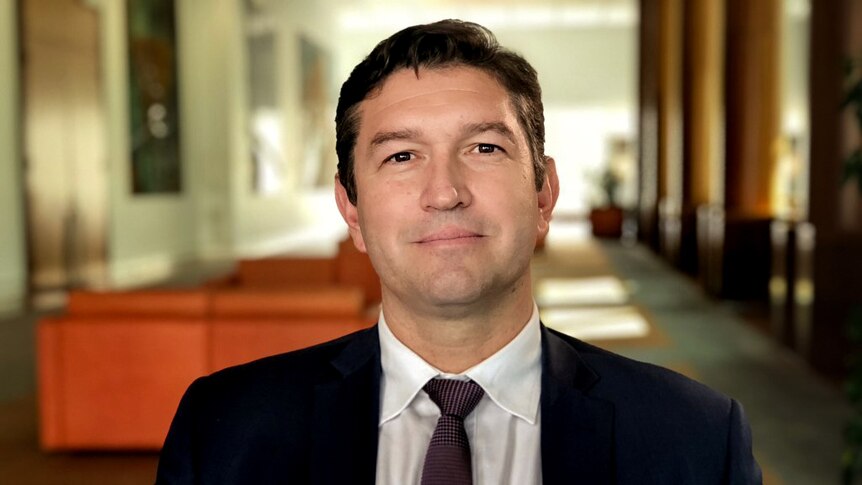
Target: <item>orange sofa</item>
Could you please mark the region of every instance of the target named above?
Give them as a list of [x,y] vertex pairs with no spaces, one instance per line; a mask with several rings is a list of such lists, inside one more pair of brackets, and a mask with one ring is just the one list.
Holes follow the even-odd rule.
[[67,315],[43,319],[37,326],[37,356],[41,447],[46,450],[156,450],[160,448],[182,393],[194,379],[228,366],[322,342],[370,326],[374,319],[366,315],[366,297],[361,288],[348,286],[323,286],[314,288],[233,288],[187,291],[143,291],[110,293],[74,292],[70,295]]
[[366,309],[376,317],[376,307],[381,300],[380,281],[367,255],[358,251],[349,238],[339,243],[337,255],[333,258],[313,258],[279,257],[240,260],[232,274],[210,281],[205,286],[209,288],[301,288],[336,286],[349,286],[361,288],[364,294]]
[[376,320],[365,316],[364,297],[362,291],[355,287],[325,287],[321,288],[284,290],[243,290],[213,292],[211,304],[210,341],[209,366],[215,370],[249,361],[258,358],[321,343],[369,326]]

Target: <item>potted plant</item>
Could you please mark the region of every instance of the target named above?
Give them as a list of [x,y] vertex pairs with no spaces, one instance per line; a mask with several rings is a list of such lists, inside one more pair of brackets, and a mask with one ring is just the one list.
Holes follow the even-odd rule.
[[597,185],[600,201],[591,209],[590,216],[593,236],[601,238],[620,238],[622,234],[622,228],[624,216],[624,212],[618,200],[618,191],[623,182],[623,176],[633,162],[630,152],[630,141],[623,137],[613,137],[609,143],[609,159],[605,167],[597,176],[593,177]]
[[[857,352],[849,357],[850,372],[845,387],[846,393],[854,412],[844,431],[845,448],[842,458],[842,467],[843,483],[849,485],[857,482],[857,478],[862,470],[862,356]],[[862,307],[857,307],[851,313],[848,319],[847,325],[849,337],[852,344],[858,348],[862,343]]]
[[[842,103],[842,108],[849,108],[853,110],[860,133],[862,133],[862,59],[848,59],[845,66],[848,86],[845,97]],[[844,160],[843,182],[847,183],[855,178],[860,194],[862,194],[862,145],[851,152]]]
[[604,197],[604,203],[592,208],[590,214],[590,219],[593,236],[601,238],[620,238],[622,233],[623,212],[622,208],[617,204],[616,196],[616,192],[620,184],[620,179],[611,168],[606,168],[600,176],[598,184]]
[[[845,450],[842,459],[843,484],[857,483],[862,471],[862,349],[862,304],[858,304],[851,308],[847,323],[847,327],[850,341],[855,350],[849,357],[850,372],[846,382],[846,393],[854,412],[844,431]],[[862,135],[862,59],[849,59],[846,64],[847,90],[842,105],[843,109],[852,108],[860,135]],[[857,146],[845,159],[842,179],[845,184],[855,179],[860,195],[862,195],[862,146]]]

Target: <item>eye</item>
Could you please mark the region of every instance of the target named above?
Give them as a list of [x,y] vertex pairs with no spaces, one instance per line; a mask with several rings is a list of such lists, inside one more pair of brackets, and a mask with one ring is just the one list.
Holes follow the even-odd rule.
[[477,152],[481,154],[491,154],[503,150],[499,146],[491,144],[480,143],[476,147]]
[[413,157],[412,153],[406,152],[401,152],[394,154],[387,158],[384,162],[390,162],[401,163],[410,161]]

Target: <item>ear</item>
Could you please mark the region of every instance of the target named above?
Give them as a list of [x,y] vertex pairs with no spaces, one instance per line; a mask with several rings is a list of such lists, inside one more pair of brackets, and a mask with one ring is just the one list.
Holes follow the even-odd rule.
[[338,208],[344,220],[348,226],[348,230],[355,246],[360,252],[366,253],[366,249],[359,222],[358,209],[349,199],[346,190],[341,183],[336,173],[335,180],[335,197]]
[[538,199],[539,220],[538,221],[538,235],[541,237],[547,234],[553,210],[557,201],[559,193],[559,181],[556,169],[555,160],[551,157],[545,157],[546,163],[545,177],[543,183],[542,189],[537,193]]

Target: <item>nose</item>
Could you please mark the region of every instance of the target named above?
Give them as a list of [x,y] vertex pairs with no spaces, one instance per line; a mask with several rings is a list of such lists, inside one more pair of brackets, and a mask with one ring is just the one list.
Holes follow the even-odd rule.
[[425,183],[421,198],[422,209],[429,210],[445,211],[469,206],[472,201],[472,195],[466,183],[463,165],[456,158],[452,157],[444,160],[435,160],[428,165]]

